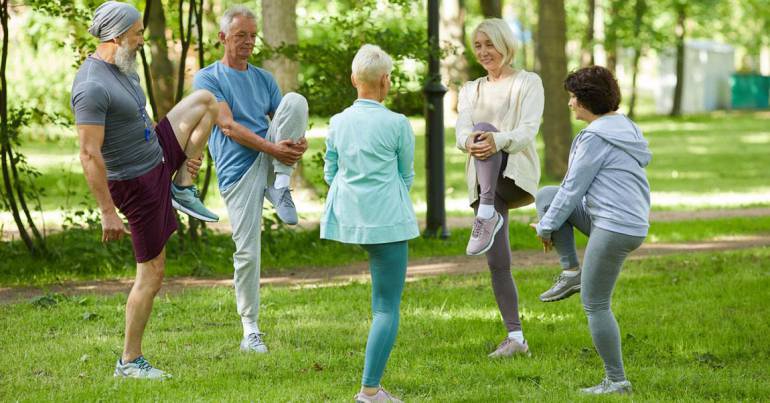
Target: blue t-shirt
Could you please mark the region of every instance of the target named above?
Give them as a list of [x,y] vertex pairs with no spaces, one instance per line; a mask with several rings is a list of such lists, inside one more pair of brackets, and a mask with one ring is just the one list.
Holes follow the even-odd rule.
[[[273,76],[265,70],[251,65],[244,71],[233,69],[218,61],[197,72],[194,78],[194,88],[207,90],[214,94],[218,102],[226,102],[231,110],[234,121],[246,127],[261,137],[265,138],[269,124],[267,115],[275,112],[281,101],[281,92]],[[239,144],[222,133],[221,129],[215,124],[208,143],[217,171],[219,189],[225,190],[237,182],[254,162],[260,152]]]

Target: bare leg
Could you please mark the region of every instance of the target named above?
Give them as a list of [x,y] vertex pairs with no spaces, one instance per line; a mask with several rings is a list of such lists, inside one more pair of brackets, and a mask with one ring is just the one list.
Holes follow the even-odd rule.
[[152,310],[154,299],[161,287],[164,274],[165,260],[165,247],[158,256],[149,261],[137,264],[136,279],[130,292],[126,306],[125,343],[122,358],[124,363],[135,359],[142,354],[141,344],[144,331]]
[[[196,159],[201,156],[211,133],[211,129],[215,122],[219,111],[216,99],[211,93],[205,90],[197,90],[174,106],[167,116],[181,147],[189,159]],[[178,170],[173,182],[179,186],[189,186],[194,183],[189,172],[185,169],[183,163],[183,168]]]

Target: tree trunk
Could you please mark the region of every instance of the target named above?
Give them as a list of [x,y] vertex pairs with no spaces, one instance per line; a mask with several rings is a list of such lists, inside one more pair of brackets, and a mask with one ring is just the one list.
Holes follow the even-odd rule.
[[596,0],[587,0],[587,17],[588,19],[586,27],[585,35],[583,39],[583,43],[581,55],[581,67],[589,66],[594,64],[594,56],[593,47],[595,26],[594,25],[596,6]]
[[646,12],[646,0],[636,0],[635,5],[635,14],[633,31],[634,37],[634,57],[632,67],[632,74],[631,95],[629,103],[629,109],[628,116],[633,119],[635,116],[635,107],[637,99],[637,81],[639,66],[639,62],[642,51],[642,41],[639,39],[642,27],[643,17]]
[[5,204],[7,204],[11,212],[21,238],[27,248],[33,255],[37,253],[37,249],[25,227],[20,214],[17,202],[14,196],[14,188],[10,171],[9,165],[13,157],[11,149],[11,145],[10,136],[8,128],[8,85],[6,77],[6,71],[9,41],[8,14],[8,0],[3,0],[0,4],[0,21],[3,35],[2,42],[2,51],[0,59],[0,164],[2,171]]
[[686,5],[678,2],[676,6],[677,10],[676,43],[676,84],[674,89],[673,104],[670,116],[680,116],[682,112],[683,87],[684,83],[685,45],[684,41],[686,33],[685,26],[687,14]]
[[538,12],[539,16],[539,24],[537,43],[537,52],[540,63],[540,72],[546,95],[542,131],[545,144],[545,174],[556,180],[566,175],[569,149],[571,140],[571,122],[568,107],[568,95],[563,86],[563,81],[566,76],[567,64],[565,49],[566,41],[566,14],[563,0],[540,0]]
[[[604,46],[606,54],[606,68],[610,70],[613,74],[616,74],[616,70],[618,54],[617,33],[621,18],[619,14],[620,0],[609,0],[605,17],[605,31]],[[609,23],[606,23],[607,19],[609,19]]]
[[467,70],[468,64],[464,55],[465,47],[465,34],[464,30],[465,20],[465,12],[464,5],[462,0],[445,0],[441,9],[441,14],[440,41],[443,43],[448,43],[454,48],[454,52],[441,60],[441,75],[446,81],[448,91],[444,98],[444,107],[445,111],[457,112],[457,107],[459,88],[469,79]]
[[482,11],[482,15],[486,18],[502,18],[502,0],[480,0],[480,3]]
[[150,68],[150,73],[152,77],[152,91],[154,95],[157,111],[156,121],[160,121],[174,106],[174,67],[169,57],[166,35],[167,26],[163,6],[161,0],[147,0],[147,6],[148,18],[147,27],[148,35],[147,44],[150,50],[151,59]]
[[[264,39],[268,46],[274,48],[285,46],[297,45],[298,39],[296,20],[296,8],[297,0],[262,0],[262,27]],[[298,81],[299,63],[281,55],[277,55],[264,62],[264,67],[274,75],[283,94],[298,89]]]

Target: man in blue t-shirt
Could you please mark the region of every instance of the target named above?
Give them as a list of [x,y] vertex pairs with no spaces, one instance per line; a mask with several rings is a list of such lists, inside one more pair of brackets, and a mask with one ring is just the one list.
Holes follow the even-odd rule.
[[233,256],[235,272],[234,278],[237,307],[244,329],[241,350],[261,353],[267,351],[257,324],[259,306],[260,240],[262,204],[265,197],[274,205],[279,217],[288,224],[297,224],[297,215],[289,189],[289,181],[294,165],[308,148],[304,133],[307,126],[308,110],[305,98],[295,93],[289,93],[282,97],[276,81],[269,72],[249,64],[248,59],[253,51],[257,34],[256,17],[247,7],[235,6],[226,11],[221,20],[220,42],[224,45],[224,57],[195,74],[194,88],[207,90],[214,94],[219,104],[219,115],[209,140],[209,148],[216,166],[220,191],[229,213],[236,250]]

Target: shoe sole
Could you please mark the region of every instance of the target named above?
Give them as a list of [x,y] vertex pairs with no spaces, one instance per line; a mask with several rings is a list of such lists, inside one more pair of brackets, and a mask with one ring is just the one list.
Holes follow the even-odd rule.
[[192,217],[200,220],[206,222],[218,222],[220,219],[213,219],[209,217],[204,216],[185,207],[177,202],[172,197],[172,207]]
[[491,237],[490,236],[490,241],[482,250],[477,253],[468,253],[466,250],[466,254],[470,256],[476,256],[481,255],[487,252],[492,246],[494,242],[494,238],[501,228],[503,224],[503,220],[501,216],[497,213],[499,218],[495,228]]
[[575,294],[580,292],[581,287],[580,285],[576,285],[571,287],[564,292],[558,295],[552,297],[546,298],[539,298],[543,302],[554,302],[562,300],[567,298]]

